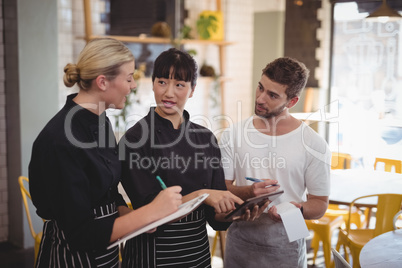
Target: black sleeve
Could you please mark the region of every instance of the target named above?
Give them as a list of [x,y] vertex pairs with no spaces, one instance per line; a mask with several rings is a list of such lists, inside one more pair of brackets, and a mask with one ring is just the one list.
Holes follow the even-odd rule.
[[[214,167],[213,168],[212,189],[221,190],[227,190],[224,178],[224,172],[221,163],[221,153],[219,148],[217,144],[216,138],[213,137],[213,141],[211,145],[211,154],[213,155],[213,159],[218,159],[219,164],[215,165],[210,165]],[[215,220],[215,212],[213,207],[206,205],[205,208],[206,214],[206,218],[210,226],[215,230],[223,231],[227,229],[231,224],[231,222],[220,222]]]
[[[161,188],[156,179],[153,179],[154,176],[152,172],[152,155],[149,139],[143,139],[142,132],[137,130],[139,128],[133,128],[126,132],[126,133],[120,141],[119,148],[123,148],[125,158],[122,162],[122,172],[121,183],[129,198],[134,209],[141,207],[151,202],[161,190]],[[141,192],[137,190],[141,188]]]
[[32,199],[35,206],[37,207],[39,216],[48,219],[55,219],[60,225],[71,247],[75,249],[86,250],[101,249],[110,244],[110,237],[112,232],[115,219],[112,217],[106,217],[99,220],[95,220],[92,206],[93,187],[91,185],[86,166],[87,161],[82,151],[71,146],[61,145],[52,145],[50,149],[42,151],[37,149],[33,154],[32,158],[41,157],[40,161],[33,160],[32,165],[30,165],[30,186],[32,183]]

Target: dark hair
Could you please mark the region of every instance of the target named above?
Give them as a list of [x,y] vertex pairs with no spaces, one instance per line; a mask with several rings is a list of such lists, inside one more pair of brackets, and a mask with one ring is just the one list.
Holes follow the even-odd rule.
[[304,64],[300,62],[295,59],[287,57],[283,57],[275,60],[271,62],[262,70],[263,74],[267,76],[271,80],[277,83],[287,86],[285,92],[289,100],[297,96],[300,96],[301,91],[303,90],[306,85],[309,75],[309,71]]
[[[194,88],[196,84],[197,76],[197,65],[193,57],[186,52],[174,48],[168,50],[161,53],[157,58],[154,63],[152,78],[152,82],[154,83],[155,77],[168,79],[172,78],[180,80],[187,82],[191,82],[191,87]],[[171,77],[169,76],[172,68]]]

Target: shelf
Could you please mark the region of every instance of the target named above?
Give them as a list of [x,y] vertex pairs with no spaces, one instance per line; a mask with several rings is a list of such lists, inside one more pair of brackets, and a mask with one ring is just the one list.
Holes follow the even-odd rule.
[[[96,39],[94,38],[106,37],[113,38],[122,42],[133,43],[145,43],[150,44],[148,43],[159,44],[172,44],[172,40],[168,38],[148,37],[127,36],[109,35],[105,35],[99,36],[91,35],[90,37],[89,35],[89,40]],[[235,43],[233,42],[224,41],[204,40],[187,39],[183,39],[179,41],[182,44],[194,44],[209,45],[209,44],[221,46],[225,46],[230,45]]]
[[[219,68],[221,77],[218,78],[220,86],[221,96],[221,114],[225,114],[225,107],[224,96],[225,82],[232,80],[225,76],[226,50],[226,46],[230,45],[235,44],[235,42],[207,40],[181,39],[177,39],[173,40],[169,38],[147,37],[146,35],[134,36],[106,35],[93,35],[92,29],[91,6],[91,0],[83,0],[84,8],[85,32],[84,38],[87,42],[93,39],[102,37],[106,37],[113,38],[122,42],[127,43],[159,44],[163,44],[172,45],[178,43],[182,45],[213,45],[218,46],[219,54]],[[222,5],[221,0],[216,0],[217,10],[220,11],[222,10]],[[204,78],[207,79],[214,79],[212,78]]]

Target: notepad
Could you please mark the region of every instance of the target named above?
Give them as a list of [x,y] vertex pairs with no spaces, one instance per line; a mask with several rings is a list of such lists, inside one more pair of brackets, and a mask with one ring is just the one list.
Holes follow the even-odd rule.
[[189,201],[180,205],[177,211],[161,219],[151,223],[148,225],[134,231],[124,236],[113,243],[109,245],[107,249],[114,247],[127,240],[146,232],[164,224],[170,222],[177,220],[181,218],[190,213],[200,206],[205,199],[210,195],[206,193]]
[[299,208],[292,204],[288,202],[284,202],[276,206],[277,212],[281,217],[283,223],[290,243],[298,239],[304,238],[309,236],[309,232],[302,214]]

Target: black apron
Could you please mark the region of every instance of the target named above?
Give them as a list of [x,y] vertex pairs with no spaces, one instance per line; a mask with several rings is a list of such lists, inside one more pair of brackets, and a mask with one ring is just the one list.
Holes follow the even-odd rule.
[[[109,250],[105,249],[100,251],[79,251],[71,250],[66,240],[63,232],[59,227],[55,220],[49,220],[44,223],[42,240],[39,249],[37,261],[35,265],[36,268],[47,268],[51,267],[54,268],[87,267],[119,267],[119,247],[115,247]],[[95,220],[106,217],[111,217],[118,213],[115,203],[101,206],[95,209],[94,210]]]
[[173,268],[180,267],[211,267],[211,260],[208,236],[206,228],[205,211],[202,205],[190,214],[178,221],[160,226],[155,233],[146,233],[138,236],[126,241],[124,248],[122,268],[138,268],[169,267]]

